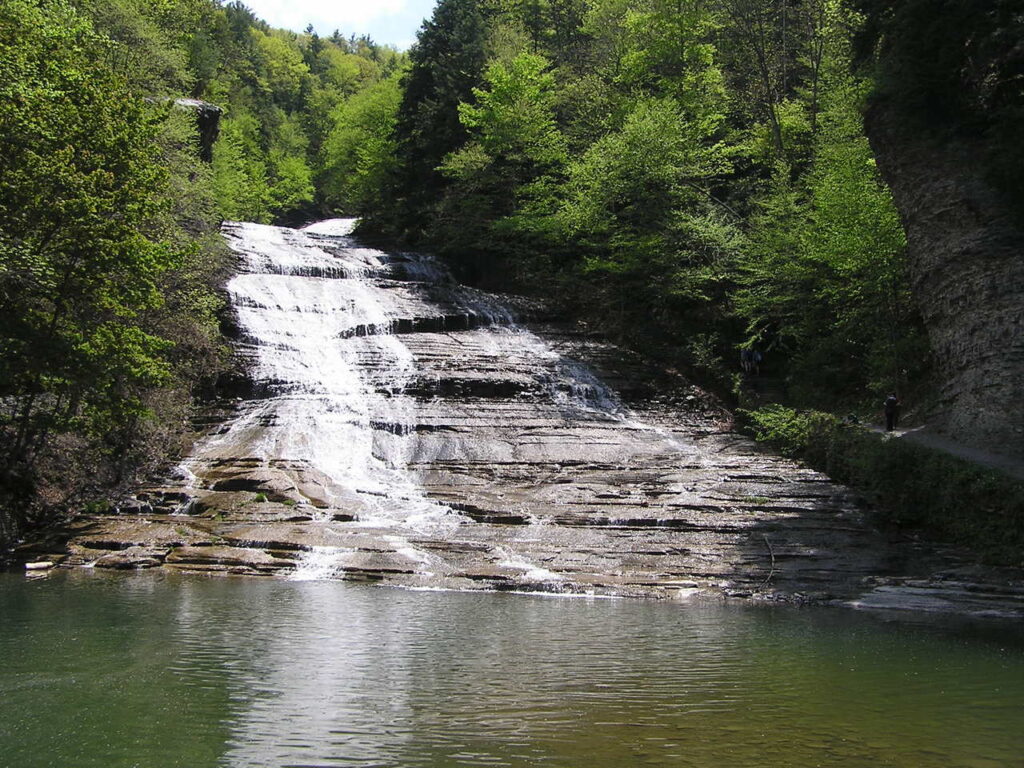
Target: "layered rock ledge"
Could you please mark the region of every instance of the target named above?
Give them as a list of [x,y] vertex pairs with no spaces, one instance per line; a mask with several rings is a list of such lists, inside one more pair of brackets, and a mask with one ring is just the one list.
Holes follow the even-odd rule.
[[248,396],[233,402],[225,418],[212,421],[176,474],[142,489],[109,515],[79,515],[64,529],[23,547],[24,559],[67,567],[150,568],[296,578],[338,578],[420,588],[527,591],[687,599],[700,596],[804,602],[836,602],[863,607],[1024,616],[1024,583],[1019,574],[982,570],[958,553],[874,529],[869,508],[848,489],[733,432],[727,414],[712,398],[686,381],[521,301],[482,294],[456,285],[431,261],[370,251],[341,235],[237,225],[227,231],[240,256],[240,276],[233,282],[240,352],[251,375]]

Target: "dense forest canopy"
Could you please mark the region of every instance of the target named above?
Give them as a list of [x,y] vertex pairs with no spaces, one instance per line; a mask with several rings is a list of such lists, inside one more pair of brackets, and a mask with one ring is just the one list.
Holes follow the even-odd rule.
[[361,208],[365,230],[443,252],[462,265],[467,276],[502,286],[511,279],[527,290],[551,285],[580,312],[635,345],[662,350],[665,356],[730,390],[738,348],[755,347],[771,362],[766,367],[800,403],[836,408],[855,407],[887,390],[920,384],[926,364],[925,346],[904,273],[905,239],[897,213],[864,134],[862,112],[873,83],[854,66],[854,46],[866,17],[839,0],[494,0],[442,0],[413,50],[395,118],[393,165],[381,190]]
[[[202,0],[5,0],[0,6],[0,264],[0,540],[57,509],[104,497],[177,449],[196,394],[208,388],[227,362],[217,322],[222,303],[217,291],[230,267],[218,230],[221,220],[298,221],[345,205],[379,171],[363,157],[370,142],[352,131],[387,137],[389,112],[374,106],[394,92],[405,54],[362,37],[336,32],[328,38],[271,29],[241,4]],[[210,164],[200,159],[195,106],[221,113]]]
[[[1020,146],[1008,129],[1021,111],[1019,44],[1003,34],[1020,21],[1005,2],[975,19],[948,10],[931,19],[928,2],[904,3],[899,10],[870,0],[441,0],[408,54],[341,31],[326,37],[271,28],[240,3],[212,0],[5,0],[0,9],[0,423],[5,443],[0,460],[0,539],[51,510],[98,498],[176,450],[194,398],[215,380],[227,360],[218,329],[219,287],[230,268],[217,228],[223,219],[292,224],[335,213],[363,216],[362,233],[442,253],[471,281],[557,297],[566,312],[696,375],[741,402],[751,394],[737,367],[739,349],[758,349],[773,396],[835,411],[862,408],[893,388],[924,398],[928,383],[928,346],[907,284],[905,231],[865,135],[863,114],[871,99],[903,99],[924,130],[938,123],[980,127],[1010,161],[990,164],[991,176],[1003,185],[1020,162]],[[195,105],[220,114],[215,145],[199,148]],[[973,70],[940,44],[949,38],[977,48]]]

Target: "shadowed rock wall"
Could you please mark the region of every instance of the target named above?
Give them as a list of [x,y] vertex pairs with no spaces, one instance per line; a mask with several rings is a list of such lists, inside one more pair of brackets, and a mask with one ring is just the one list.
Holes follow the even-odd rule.
[[174,103],[179,108],[190,110],[195,113],[200,158],[207,163],[212,162],[213,147],[219,135],[219,125],[222,112],[221,108],[210,103],[196,99],[178,98]]
[[990,451],[1024,455],[1024,236],[1013,215],[996,192],[983,178],[978,148],[963,143],[922,138],[907,130],[896,111],[878,104],[868,114],[867,129],[881,169],[891,188],[907,233],[912,287],[927,329],[937,373],[940,402],[935,426],[959,440]]
[[989,0],[984,3],[965,3],[954,0],[849,0],[864,15],[856,43],[859,65],[865,68],[876,86],[865,125],[881,170],[890,185],[908,236],[910,281],[930,338],[940,400],[934,423],[953,438],[988,451],[1024,456],[1024,339],[1020,333],[1024,305],[1024,145],[1019,138],[1024,117],[1024,21],[1019,0]]

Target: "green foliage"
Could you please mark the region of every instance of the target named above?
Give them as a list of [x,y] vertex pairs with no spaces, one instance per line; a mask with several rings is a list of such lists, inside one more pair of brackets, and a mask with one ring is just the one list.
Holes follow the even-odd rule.
[[322,149],[323,165],[321,180],[323,198],[332,208],[351,213],[370,211],[378,207],[380,194],[389,173],[393,170],[395,146],[393,135],[400,98],[399,77],[397,73],[354,94],[336,107],[331,114],[332,128]]
[[123,77],[138,95],[165,96],[187,93],[193,83],[193,76],[188,66],[189,55],[185,46],[193,30],[213,8],[212,3],[200,0],[80,0],[74,4],[80,13],[90,18],[95,29],[120,45],[108,48],[106,63]]
[[535,166],[529,170],[541,170],[565,162],[565,148],[554,118],[554,76],[548,71],[549,63],[544,57],[523,52],[508,64],[496,62],[485,73],[486,88],[473,88],[475,104],[461,103],[458,108],[461,122],[469,129],[489,156],[510,164]]
[[614,250],[607,262],[598,266],[614,270],[627,268],[628,263],[639,256],[632,245],[650,236],[665,235],[674,225],[675,215],[700,195],[689,185],[725,170],[716,146],[701,141],[700,129],[687,121],[673,99],[640,100],[627,117],[621,129],[608,134],[596,142],[569,168],[566,200],[559,214],[568,235],[579,238],[594,248],[611,239]]
[[397,162],[382,194],[388,210],[380,212],[375,226],[395,235],[402,234],[412,241],[422,237],[434,216],[434,205],[446,186],[445,178],[438,169],[448,154],[458,149],[467,139],[468,132],[460,120],[459,103],[470,101],[473,88],[480,85],[486,61],[485,47],[486,33],[484,10],[476,0],[440,0],[431,19],[426,21],[409,56],[410,67],[402,82],[402,95],[394,132]]
[[267,167],[261,156],[258,134],[259,124],[253,116],[243,114],[236,117],[222,118],[220,136],[215,147],[213,158],[214,188],[219,207],[225,217],[232,220],[247,220],[267,224],[271,219],[271,206]]
[[952,542],[972,548],[993,564],[1022,565],[1021,553],[1024,549],[1024,482],[912,442],[907,438],[893,439],[844,422],[831,415],[818,412],[798,412],[778,405],[743,413],[754,436],[830,475],[838,481],[851,484],[866,494],[880,507],[882,520],[891,525],[919,528]]
[[694,118],[702,117],[711,123],[703,129],[708,132],[715,131],[719,105],[724,97],[722,73],[717,66],[717,51],[709,37],[717,26],[717,21],[707,4],[698,0],[649,0],[626,7],[620,22],[623,28],[622,52],[618,67],[618,80],[632,88],[672,96],[687,114]]
[[529,288],[554,290],[578,311],[596,316],[610,332],[663,348],[674,360],[724,384],[740,344],[771,350],[772,373],[781,375],[795,399],[810,403],[858,402],[881,389],[914,387],[926,374],[925,345],[904,274],[905,239],[891,199],[874,166],[859,114],[871,82],[850,75],[850,35],[861,20],[835,0],[814,0],[796,5],[745,0],[592,0],[581,2],[494,0],[485,5],[448,0],[425,26],[406,78],[395,131],[394,169],[384,184],[367,228],[425,243],[453,258],[469,276],[514,276]]
[[812,146],[813,161],[805,174],[795,177],[791,168],[782,162],[776,163],[770,188],[757,200],[747,249],[737,264],[739,289],[732,295],[736,312],[746,322],[748,338],[790,359],[791,394],[806,402],[826,405],[845,398],[856,399],[894,389],[904,390],[909,380],[920,374],[924,356],[924,343],[904,272],[905,236],[889,191],[878,174],[863,129],[859,108],[869,85],[848,75],[848,58],[840,51],[834,52],[820,81],[818,128]]
[[[191,294],[177,290],[179,278],[189,270],[196,243],[177,235],[176,215],[203,216],[201,202],[172,204],[169,195],[186,169],[196,165],[194,138],[182,149],[174,143],[176,119],[170,106],[157,106],[133,93],[136,85],[116,67],[120,45],[94,31],[91,22],[61,0],[15,0],[0,7],[0,98],[7,105],[0,117],[0,430],[5,438],[0,459],[2,502],[17,505],[17,519],[0,514],[0,528],[19,523],[32,508],[27,498],[53,468],[58,445],[75,445],[83,461],[111,461],[116,473],[152,411],[153,394],[175,382],[174,334],[165,334],[164,314],[170,303],[178,308],[206,300],[202,287],[190,285]],[[72,485],[71,462],[60,468]]]
[[[140,312],[159,306],[156,278],[175,263],[176,256],[166,245],[146,239],[138,228],[159,209],[158,189],[164,180],[153,150],[158,114],[128,93],[127,84],[112,72],[92,67],[87,54],[104,43],[66,7],[53,3],[42,9],[23,2],[6,5],[0,52],[1,97],[10,105],[3,116],[3,176],[0,185],[0,201],[6,256],[3,270],[5,335],[19,339],[3,355],[4,382],[25,393],[9,418],[19,425],[15,450],[26,451],[28,435],[43,428],[34,422],[62,423],[80,414],[70,403],[86,403],[95,409],[132,407],[131,383],[148,382],[163,376],[157,343],[133,324]],[[65,403],[60,409],[37,404],[43,393]]]
[[[226,218],[264,222],[291,222],[311,218],[317,209],[347,206],[348,201],[339,196],[337,152],[323,148],[338,119],[336,112],[346,99],[396,74],[405,58],[394,49],[379,47],[367,38],[320,38],[311,29],[301,35],[269,28],[242,5],[234,3],[221,7],[210,0],[167,0],[180,3],[203,4],[207,7],[183,45],[193,74],[192,95],[219,105],[225,112],[213,163],[215,196]],[[378,154],[392,152],[389,145],[378,149]],[[102,0],[106,2],[129,2],[125,0]]]
[[310,77],[310,73],[299,49],[295,44],[295,36],[281,31],[264,32],[257,28],[251,28],[250,33],[253,37],[257,65],[257,83],[260,90],[270,95],[274,102],[286,107],[293,107],[298,104],[304,82]]
[[693,344],[685,344],[683,352],[693,363],[699,354],[706,363],[706,342],[697,343],[697,328],[706,333],[705,339],[716,335],[716,322],[706,310],[722,298],[723,283],[738,243],[738,234],[706,190],[706,183],[728,168],[718,144],[702,134],[714,121],[690,120],[673,98],[640,99],[620,129],[606,134],[569,166],[561,202],[555,214],[556,230],[562,242],[581,256],[580,268],[606,302],[616,302],[616,295],[629,298],[618,305],[619,324],[635,329],[655,328],[667,336],[689,336]]
[[[526,209],[543,210],[550,206],[546,186],[560,172],[566,161],[565,142],[558,129],[554,115],[554,77],[547,69],[550,63],[540,56],[524,52],[507,63],[494,62],[485,73],[485,87],[473,89],[474,102],[459,104],[459,114],[472,139],[459,150],[447,156],[439,169],[451,181],[440,206],[434,236],[447,241],[447,251],[465,250],[498,236],[504,226],[513,236],[519,228],[528,229]],[[507,219],[516,212],[517,203],[521,208],[516,219]]]

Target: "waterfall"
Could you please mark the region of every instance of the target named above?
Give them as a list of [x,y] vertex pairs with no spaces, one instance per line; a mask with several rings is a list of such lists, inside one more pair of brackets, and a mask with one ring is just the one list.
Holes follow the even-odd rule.
[[[326,524],[331,521],[327,510],[343,509],[355,515],[355,525],[394,529],[409,536],[446,535],[468,521],[457,510],[427,497],[409,465],[417,450],[417,398],[430,397],[430,386],[440,387],[445,373],[419,371],[403,338],[417,331],[439,333],[476,330],[474,355],[498,368],[515,358],[527,370],[525,389],[543,390],[550,405],[566,419],[588,414],[595,418],[621,419],[623,411],[614,394],[581,365],[561,358],[548,344],[517,324],[511,311],[491,295],[456,284],[443,266],[427,255],[386,253],[358,245],[350,236],[353,220],[336,218],[298,230],[246,223],[227,223],[223,232],[239,257],[238,273],[226,285],[238,326],[237,348],[246,358],[253,386],[259,396],[241,403],[238,414],[217,433],[200,442],[181,468],[190,483],[199,484],[226,463],[282,469],[297,475],[319,477],[320,499],[299,498],[296,504]],[[334,567],[343,567],[350,552],[330,546],[312,546],[297,569],[299,578],[329,577]],[[422,563],[433,557],[408,544],[397,547]],[[448,333],[451,346],[461,343]]]
[[[240,223],[226,223],[223,234],[237,256],[237,271],[226,287],[233,308],[232,341],[245,375],[233,401],[221,401],[177,474],[140,489],[132,506],[116,515],[93,516],[70,545],[64,563],[109,568],[162,566],[174,570],[370,581],[416,589],[486,589],[574,594],[692,596],[695,590],[739,597],[773,593],[860,596],[867,576],[888,571],[893,550],[866,524],[864,511],[849,491],[788,459],[770,455],[730,430],[715,401],[676,373],[602,339],[582,325],[559,321],[526,298],[494,295],[458,284],[441,263],[426,255],[387,253],[364,247],[350,235],[352,221],[332,220],[299,230]],[[620,388],[629,408],[595,372]]]
[[[361,502],[360,520],[367,523],[396,522],[422,528],[442,523],[452,510],[427,500],[405,472],[407,439],[414,425],[414,402],[401,393],[412,372],[411,355],[398,337],[386,331],[399,319],[409,314],[411,300],[388,283],[394,272],[385,253],[355,246],[347,237],[353,221],[336,219],[299,231],[252,224],[233,224],[225,227],[230,245],[241,257],[240,272],[227,285],[244,341],[250,348],[253,380],[267,395],[253,402],[225,433],[210,440],[205,447],[219,453],[232,448],[267,462],[279,460],[311,467],[357,495]],[[382,421],[394,426],[388,432],[373,428]],[[376,333],[358,335],[354,330],[376,328]],[[338,503],[349,500],[329,496],[328,501]]]

